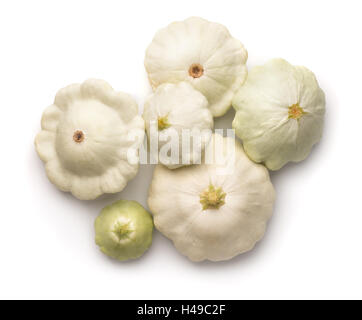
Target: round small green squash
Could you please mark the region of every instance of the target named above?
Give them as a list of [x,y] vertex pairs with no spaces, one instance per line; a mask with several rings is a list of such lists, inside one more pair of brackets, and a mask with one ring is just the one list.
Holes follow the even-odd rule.
[[95,241],[103,253],[113,258],[123,261],[140,257],[150,246],[152,242],[153,220],[150,214],[136,201],[120,200],[110,205],[105,207],[95,221]]

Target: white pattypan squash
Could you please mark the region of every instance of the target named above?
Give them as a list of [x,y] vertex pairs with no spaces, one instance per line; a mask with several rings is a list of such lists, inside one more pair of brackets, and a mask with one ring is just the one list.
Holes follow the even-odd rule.
[[[62,89],[57,93],[54,103],[44,111],[41,122],[42,130],[36,137],[35,144],[39,157],[44,161],[47,175],[50,181],[63,191],[69,191],[76,197],[83,200],[94,199],[104,193],[115,193],[120,191],[126,186],[127,182],[135,176],[138,170],[138,149],[143,141],[144,133],[144,121],[138,114],[138,107],[135,101],[127,94],[114,91],[111,86],[101,80],[88,80],[81,84],[73,84]],[[128,136],[132,132],[132,139]],[[133,157],[130,161],[129,154]]]
[[243,83],[247,74],[246,62],[247,58],[247,52],[241,43],[232,37],[226,27],[217,23],[213,23],[197,17],[192,17],[182,21],[173,23],[157,32],[146,52],[145,65],[153,89],[163,83],[174,83],[182,81],[188,81],[208,99],[210,110],[214,116],[221,116],[229,109],[234,93]]
[[[220,135],[214,134],[212,140],[205,150],[205,154],[212,154],[220,160],[206,162],[202,164],[185,167],[175,170],[170,170],[160,165],[156,166],[149,192],[148,205],[154,216],[154,224],[159,231],[172,240],[176,248],[190,259],[194,261],[201,261],[206,259],[214,261],[228,260],[237,255],[252,249],[256,242],[261,239],[265,231],[267,222],[271,215],[275,197],[274,189],[271,183],[267,169],[262,165],[253,163],[246,155],[240,143],[231,138],[224,138]],[[234,153],[230,146],[234,146]]]
[[[145,102],[143,115],[150,144],[156,140],[157,144],[157,149],[149,148],[154,152],[161,163],[171,169],[177,168],[186,164],[191,164],[201,162],[202,151],[211,138],[211,130],[213,127],[213,118],[208,106],[208,101],[200,92],[196,90],[187,82],[181,82],[176,84],[164,84],[158,87],[155,92]],[[162,151],[162,147],[166,147],[170,145],[170,150],[176,150],[177,154],[173,157]],[[186,139],[189,134],[190,138]]]
[[321,139],[323,127],[325,108],[325,96],[318,83],[313,73],[303,66],[294,66],[282,59],[274,59],[261,66],[253,68],[249,73],[247,80],[234,97],[233,104],[236,114],[233,124],[237,136],[241,138],[246,152],[254,162],[263,162],[270,170],[277,170],[290,161],[298,162],[306,158],[314,145]]

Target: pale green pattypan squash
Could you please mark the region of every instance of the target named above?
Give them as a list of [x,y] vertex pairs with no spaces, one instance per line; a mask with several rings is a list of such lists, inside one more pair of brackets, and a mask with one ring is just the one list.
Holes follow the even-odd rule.
[[153,223],[151,215],[136,201],[120,200],[104,208],[95,221],[95,240],[101,251],[111,257],[122,261],[130,259],[134,259],[140,257],[150,246],[152,242]]
[[[177,168],[186,164],[191,164],[201,162],[202,151],[211,138],[211,130],[213,126],[213,118],[208,106],[207,100],[200,92],[196,90],[187,82],[181,82],[177,84],[164,84],[158,87],[155,92],[145,101],[143,116],[150,145],[156,140],[157,145],[157,149],[150,148],[153,153],[158,153],[154,157],[158,156],[159,162],[171,169]],[[170,144],[170,150],[177,151],[177,154],[170,156],[166,152],[162,152],[162,147],[167,151]]]
[[[246,155],[240,143],[233,138],[224,138],[220,135],[214,134],[211,141],[206,148],[203,164],[184,167],[174,170],[170,170],[161,165],[156,166],[149,192],[148,205],[154,216],[154,224],[159,231],[172,240],[176,248],[190,259],[194,261],[201,261],[206,259],[214,261],[228,260],[237,255],[252,249],[256,242],[262,238],[265,231],[267,222],[272,213],[275,196],[274,189],[271,183],[267,169],[262,165],[253,163]],[[208,158],[210,154],[214,156]]]
[[243,83],[247,74],[246,62],[247,58],[247,52],[242,44],[231,36],[226,27],[217,23],[213,23],[197,17],[192,17],[182,21],[173,23],[157,32],[146,52],[145,65],[151,85],[155,88],[163,83],[174,83],[182,81],[188,81],[208,99],[210,110],[214,116],[221,116],[228,110],[235,92]]
[[41,122],[42,130],[35,139],[35,146],[40,158],[44,161],[47,175],[50,181],[63,191],[69,191],[77,198],[85,200],[94,199],[104,193],[115,193],[121,191],[126,185],[128,180],[132,179],[137,173],[139,160],[138,149],[143,141],[144,133],[144,121],[138,114],[138,107],[136,103],[129,95],[114,91],[111,86],[101,80],[88,80],[81,84],[73,84],[62,89],[57,93],[54,103],[44,111]]
[[233,124],[237,136],[241,138],[246,152],[250,158],[256,162],[263,162],[270,170],[277,170],[290,161],[298,162],[306,158],[314,145],[321,139],[325,110],[325,97],[313,73],[303,66],[294,66],[282,59],[273,59],[263,66],[255,67],[250,71],[246,83],[242,86],[233,99],[233,105],[236,111],[236,115]]

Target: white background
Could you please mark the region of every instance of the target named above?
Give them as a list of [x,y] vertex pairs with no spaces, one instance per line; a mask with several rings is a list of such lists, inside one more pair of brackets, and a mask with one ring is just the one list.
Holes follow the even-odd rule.
[[[362,127],[362,54],[361,35],[362,25],[360,1],[161,1],[34,1],[1,1],[0,12],[1,201],[0,222],[0,298],[93,298],[130,299],[195,298],[199,299],[310,298],[362,298],[362,209],[361,131]],[[326,94],[327,102],[326,122],[323,139],[305,162],[288,165],[271,176],[277,192],[275,211],[264,239],[250,252],[227,262],[215,263],[192,263],[176,251],[170,241],[155,230],[153,246],[140,260],[123,263],[114,261],[101,254],[94,242],[93,221],[102,207],[118,199],[134,199],[145,205],[153,166],[142,166],[136,178],[119,194],[104,196],[95,201],[83,202],[57,190],[47,179],[42,163],[34,151],[33,140],[39,130],[42,111],[52,102],[58,89],[75,82],[81,82],[90,77],[105,79],[116,89],[130,93],[139,102],[141,111],[144,99],[151,92],[143,65],[144,53],[156,30],[175,20],[183,20],[193,14],[226,25],[232,34],[243,42],[249,53],[248,68],[274,57],[283,57],[292,63],[305,65],[314,72]],[[234,114],[232,110],[216,122],[216,127],[230,127]]]

